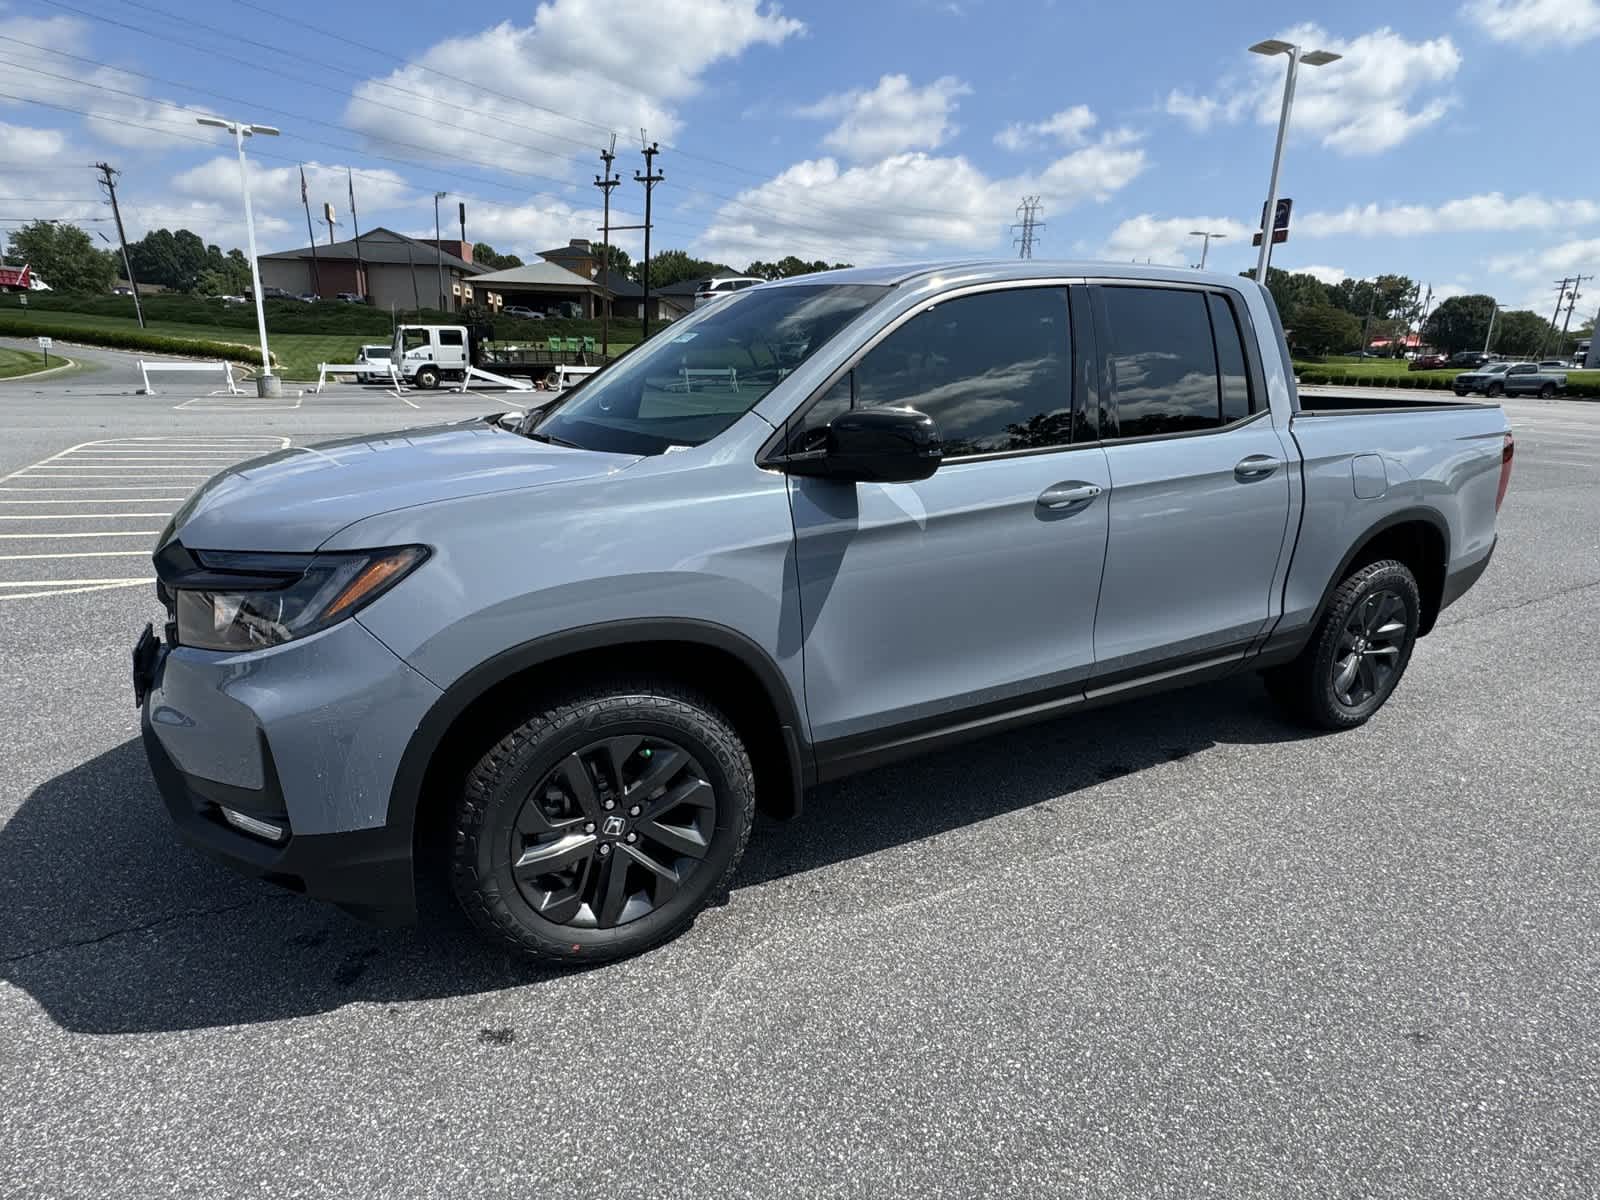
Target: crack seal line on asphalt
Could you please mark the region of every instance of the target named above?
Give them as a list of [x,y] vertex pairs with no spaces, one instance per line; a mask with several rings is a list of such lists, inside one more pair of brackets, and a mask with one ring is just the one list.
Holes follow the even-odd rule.
[[96,935],[43,947],[0,958],[0,964],[14,964],[45,955],[94,945],[126,935],[146,932],[185,920],[220,915],[259,905],[275,903],[294,898],[294,893],[284,892],[259,895],[233,904],[207,909],[191,909],[165,915],[134,925],[120,928]]

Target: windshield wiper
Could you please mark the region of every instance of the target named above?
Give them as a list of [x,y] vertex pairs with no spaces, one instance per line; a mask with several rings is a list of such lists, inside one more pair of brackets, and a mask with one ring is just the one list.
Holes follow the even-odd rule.
[[549,434],[536,431],[531,431],[525,435],[529,439],[568,448],[584,449],[586,448],[572,441]]

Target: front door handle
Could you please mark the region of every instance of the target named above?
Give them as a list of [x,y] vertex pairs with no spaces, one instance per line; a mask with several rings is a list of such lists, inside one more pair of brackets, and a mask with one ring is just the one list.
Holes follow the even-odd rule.
[[1103,490],[1100,486],[1090,483],[1078,481],[1073,481],[1053,485],[1045,490],[1039,497],[1037,503],[1044,508],[1057,511],[1085,504],[1102,494]]
[[1280,460],[1266,455],[1251,455],[1242,460],[1236,465],[1234,472],[1239,481],[1265,478],[1273,474],[1282,464]]

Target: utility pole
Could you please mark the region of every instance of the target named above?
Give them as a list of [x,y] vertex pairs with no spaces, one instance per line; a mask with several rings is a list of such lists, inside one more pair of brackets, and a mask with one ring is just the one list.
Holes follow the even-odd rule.
[[609,356],[609,320],[611,305],[608,278],[611,269],[609,204],[611,191],[623,181],[613,174],[615,135],[613,135],[609,148],[600,154],[604,167],[604,175],[596,175],[594,185],[603,191],[603,245],[601,273],[601,320],[602,326],[601,353],[604,358]]
[[[644,145],[642,153],[645,159],[645,172],[642,176],[635,170],[634,181],[643,184],[645,188],[644,257],[642,276],[643,295],[643,337],[646,341],[650,335],[650,245],[652,201],[653,186],[664,179],[664,174],[653,172],[653,160],[660,152],[657,143],[651,142]],[[641,129],[641,142],[645,132]]]
[[439,201],[446,197],[447,193],[443,191],[434,193],[435,220],[436,230],[435,244],[438,294],[439,303],[438,308],[443,312],[446,308],[443,286],[443,274],[442,251],[440,246]]
[[1554,332],[1555,324],[1560,315],[1561,309],[1565,301],[1567,290],[1574,282],[1570,277],[1565,277],[1559,281],[1555,281],[1558,288],[1558,299],[1551,319],[1541,341],[1538,357],[1544,357],[1548,345],[1550,334]]
[[370,299],[365,266],[362,256],[360,235],[353,186],[353,175],[347,166],[347,187],[351,209],[352,225],[357,263],[357,290],[361,295],[364,302]]
[[145,321],[143,316],[137,281],[132,270],[127,248],[127,244],[116,193],[115,178],[119,172],[103,161],[94,165],[104,175],[101,184],[106,190],[109,196],[119,237],[124,268],[132,291],[138,324],[141,329],[145,329]]
[[320,278],[320,268],[311,216],[309,210],[308,190],[303,165],[300,164],[300,177],[303,209],[306,217],[308,233],[308,240],[312,259],[313,291],[320,299],[322,292]]
[[1483,352],[1486,356],[1489,353],[1493,330],[1495,320],[1499,311],[1499,306],[1497,300],[1493,306],[1486,333]]
[[1579,289],[1582,283],[1594,279],[1593,275],[1580,275],[1574,278],[1567,301],[1567,314],[1562,327],[1561,342],[1557,349],[1564,354],[1572,317],[1576,302],[1581,296]]
[[1015,231],[1019,231],[1012,242],[1019,247],[1019,259],[1032,259],[1036,232],[1044,228],[1044,223],[1037,219],[1041,208],[1041,198],[1038,194],[1024,197],[1017,209],[1018,222],[1011,227]]
[[1431,282],[1417,312],[1416,325],[1418,344],[1419,353],[1422,342],[1422,329],[1431,303],[1432,289]]

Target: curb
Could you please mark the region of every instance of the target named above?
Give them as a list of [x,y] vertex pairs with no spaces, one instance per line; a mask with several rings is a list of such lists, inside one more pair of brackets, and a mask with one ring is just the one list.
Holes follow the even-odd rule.
[[63,359],[61,364],[22,375],[12,376],[0,380],[0,387],[10,383],[35,380],[48,375],[75,368],[78,364],[74,361],[63,356],[56,356]]

